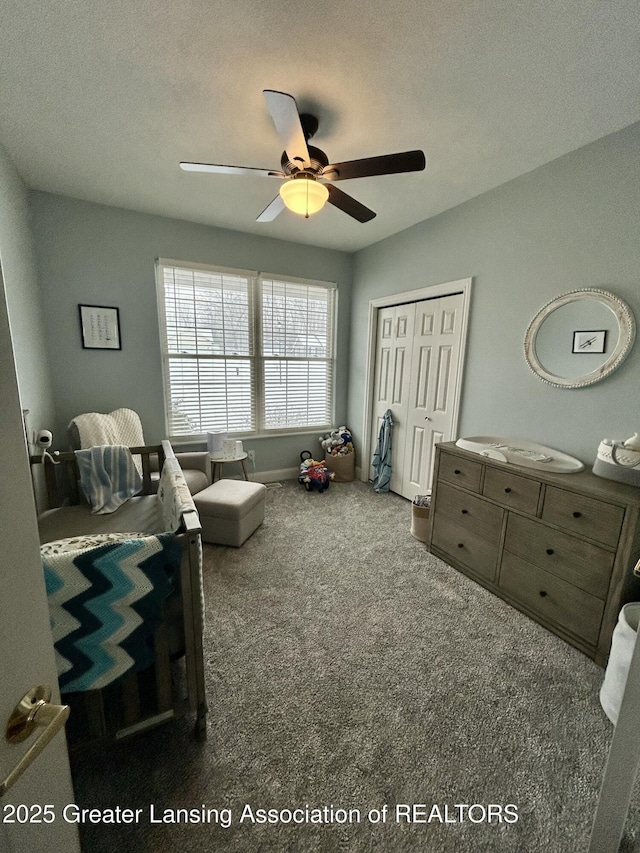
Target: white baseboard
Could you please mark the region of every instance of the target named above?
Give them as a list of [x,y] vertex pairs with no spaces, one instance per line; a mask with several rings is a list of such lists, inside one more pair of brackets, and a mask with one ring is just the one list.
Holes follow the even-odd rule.
[[[249,472],[249,479],[254,482],[269,483],[285,480],[297,479],[299,472],[299,467],[295,467],[278,469],[267,471]],[[356,465],[354,474],[355,480],[360,480],[362,476],[362,469]],[[240,479],[239,474],[233,479]]]
[[299,467],[290,467],[292,468],[287,468],[268,471],[261,471],[249,474],[250,480],[255,482],[266,483],[276,482],[282,480],[287,480],[296,479],[299,473]]

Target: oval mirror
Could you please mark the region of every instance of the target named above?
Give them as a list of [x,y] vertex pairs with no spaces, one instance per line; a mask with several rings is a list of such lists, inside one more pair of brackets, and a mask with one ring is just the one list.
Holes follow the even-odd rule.
[[621,299],[606,291],[597,289],[583,289],[564,294],[547,303],[535,316],[526,331],[524,345],[525,357],[530,368],[541,379],[554,386],[566,388],[579,388],[598,382],[614,371],[630,353],[635,337],[635,321],[629,306]]

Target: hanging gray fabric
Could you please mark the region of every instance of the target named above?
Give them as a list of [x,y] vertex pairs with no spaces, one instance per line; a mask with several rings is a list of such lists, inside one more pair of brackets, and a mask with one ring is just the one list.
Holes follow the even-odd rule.
[[372,459],[372,464],[375,473],[373,483],[374,490],[377,492],[388,492],[390,489],[390,483],[392,468],[391,464],[392,448],[392,431],[393,423],[391,410],[389,408],[384,414],[379,433],[377,445],[375,452]]

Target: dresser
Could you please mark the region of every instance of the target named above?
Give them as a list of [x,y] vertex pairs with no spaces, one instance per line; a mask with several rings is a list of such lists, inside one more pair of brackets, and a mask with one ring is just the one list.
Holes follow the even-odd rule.
[[427,544],[430,551],[604,666],[608,657],[612,634],[621,606],[629,600],[640,600],[640,579],[635,577],[632,569],[640,557],[640,489],[599,478],[587,471],[569,474],[558,474],[503,463],[460,449],[453,442],[436,445],[430,524]]

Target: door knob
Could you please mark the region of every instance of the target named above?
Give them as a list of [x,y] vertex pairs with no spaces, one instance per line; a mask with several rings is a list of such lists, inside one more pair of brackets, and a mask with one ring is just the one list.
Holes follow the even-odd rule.
[[32,735],[36,729],[40,729],[39,735],[14,768],[0,785],[0,798],[12,786],[64,725],[70,713],[70,706],[50,704],[51,688],[46,685],[41,685],[29,691],[15,707],[9,719],[5,734],[7,742],[14,744],[22,742]]

